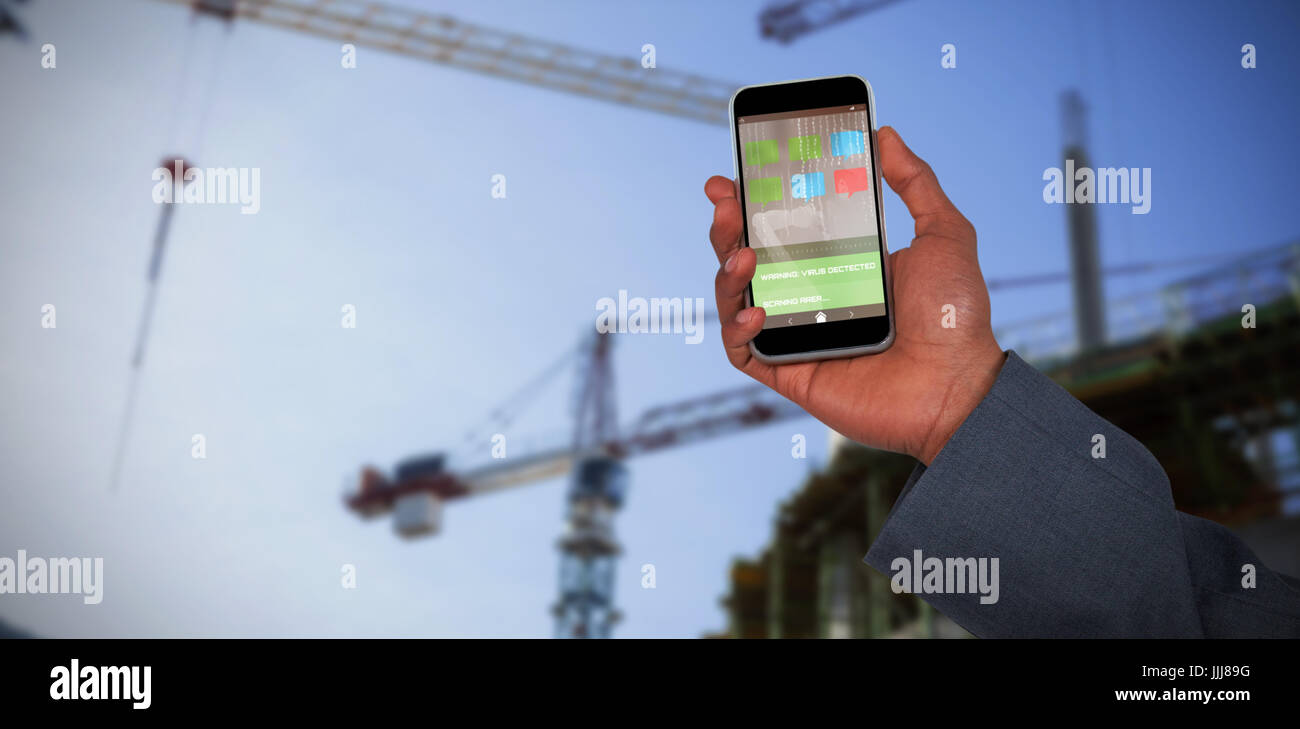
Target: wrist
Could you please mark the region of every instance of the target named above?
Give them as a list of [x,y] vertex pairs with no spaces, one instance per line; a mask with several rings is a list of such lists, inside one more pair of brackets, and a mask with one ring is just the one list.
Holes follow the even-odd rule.
[[992,342],[990,347],[978,356],[970,359],[952,378],[945,392],[935,420],[914,457],[928,467],[952,436],[991,390],[1006,360],[1006,354],[997,346],[996,342]]

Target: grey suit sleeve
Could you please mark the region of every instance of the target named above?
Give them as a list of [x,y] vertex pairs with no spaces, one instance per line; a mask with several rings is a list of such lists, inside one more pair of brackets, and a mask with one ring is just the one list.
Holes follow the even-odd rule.
[[[1141,444],[1090,410],[1011,351],[995,384],[927,469],[918,465],[865,559],[898,585],[918,594],[971,633],[981,637],[1157,637],[1300,636],[1300,591],[1288,579],[1266,569],[1240,540],[1220,525],[1175,511],[1166,473]],[[997,559],[997,594],[956,578],[971,558]],[[1092,458],[1094,435],[1105,436],[1105,458]],[[1243,565],[1255,566],[1255,587],[1243,587]],[[901,576],[904,569],[917,576],[937,575],[912,586]]]

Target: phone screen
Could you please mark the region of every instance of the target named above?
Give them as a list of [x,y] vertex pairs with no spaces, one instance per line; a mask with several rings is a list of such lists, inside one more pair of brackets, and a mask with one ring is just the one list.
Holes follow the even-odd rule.
[[767,310],[766,329],[886,316],[886,296],[881,257],[881,228],[877,213],[876,172],[873,168],[871,122],[866,104],[855,104],[823,108],[741,116],[736,119],[741,155],[742,190],[748,240],[758,259],[752,287],[753,304]]

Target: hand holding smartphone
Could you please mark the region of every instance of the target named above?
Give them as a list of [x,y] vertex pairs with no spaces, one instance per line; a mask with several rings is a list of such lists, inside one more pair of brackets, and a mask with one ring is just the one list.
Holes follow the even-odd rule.
[[[799,405],[834,430],[864,445],[912,455],[927,466],[992,386],[1006,358],[991,331],[988,293],[978,266],[975,229],[947,197],[933,171],[889,126],[876,130],[870,89],[854,76],[743,88],[733,99],[734,180],[714,175],[704,187],[714,209],[709,236],[720,265],[715,284],[723,348],[733,366]],[[910,245],[890,254],[885,243],[881,178],[898,194],[916,224]]]
[[890,307],[886,248],[872,93],[866,81],[854,75],[743,87],[730,100],[736,177],[743,214],[743,241],[756,254],[757,268],[747,294],[749,304],[763,307],[768,315],[762,331],[750,344],[755,357],[772,364],[871,354],[887,349],[894,340],[894,321]]

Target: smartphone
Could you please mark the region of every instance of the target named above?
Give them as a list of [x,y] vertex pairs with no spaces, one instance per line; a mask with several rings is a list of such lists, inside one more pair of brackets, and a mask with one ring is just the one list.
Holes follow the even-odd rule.
[[874,102],[870,86],[863,78],[849,75],[741,87],[730,99],[730,118],[734,140],[735,177],[744,219],[742,243],[754,249],[758,266],[747,292],[747,304],[762,306],[768,314],[763,328],[749,346],[760,361],[777,364],[871,354],[885,351],[895,338],[877,147]]

